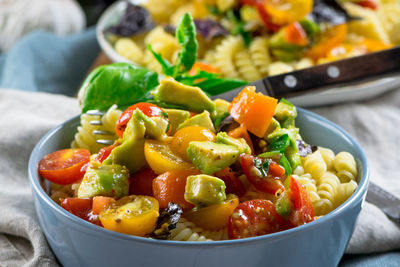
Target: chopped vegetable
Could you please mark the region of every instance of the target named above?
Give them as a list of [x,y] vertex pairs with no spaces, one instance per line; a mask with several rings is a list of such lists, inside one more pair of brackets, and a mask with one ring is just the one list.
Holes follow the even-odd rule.
[[152,182],[157,176],[157,174],[150,168],[145,167],[132,175],[130,179],[129,190],[129,195],[142,195],[153,196]]
[[197,175],[192,175],[187,178],[184,197],[186,201],[200,207],[208,206],[222,203],[226,198],[225,189],[226,187],[224,181],[216,177],[208,175],[201,174]]
[[157,201],[155,198],[148,196],[140,196],[132,195],[120,199],[101,212],[99,217],[102,224],[106,229],[126,234],[141,236],[149,235],[155,228],[159,213],[159,206]]
[[290,177],[290,187],[292,199],[294,207],[293,211],[290,216],[289,219],[292,224],[296,226],[302,225],[313,221],[315,218],[314,208],[310,200],[306,190],[294,177]]
[[237,177],[230,167],[226,167],[226,168],[213,174],[215,176],[219,178],[225,182],[226,188],[225,190],[226,194],[233,194],[239,197],[243,196],[246,192],[246,190],[240,179]]
[[82,168],[85,164],[89,162],[90,158],[90,152],[85,149],[64,149],[52,153],[47,155],[40,160],[38,166],[38,170],[41,176],[50,181],[54,183],[62,185],[66,185],[71,184],[78,181],[82,179],[85,173]]
[[233,100],[230,107],[230,113],[232,117],[249,131],[259,137],[263,137],[271,121],[276,109],[277,104],[277,100],[271,97],[255,92],[255,86],[248,86],[236,97]]
[[105,209],[109,207],[111,204],[115,202],[115,198],[103,196],[94,196],[93,199],[92,210],[93,214],[98,215]]

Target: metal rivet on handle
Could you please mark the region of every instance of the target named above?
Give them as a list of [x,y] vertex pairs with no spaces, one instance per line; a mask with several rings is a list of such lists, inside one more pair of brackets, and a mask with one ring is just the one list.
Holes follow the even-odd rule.
[[286,77],[285,75],[284,82],[287,87],[288,87],[292,88],[296,86],[297,84],[297,79],[292,75],[287,75]]
[[339,77],[340,73],[340,71],[338,67],[334,66],[329,66],[327,70],[327,72],[328,76],[332,78],[336,78]]

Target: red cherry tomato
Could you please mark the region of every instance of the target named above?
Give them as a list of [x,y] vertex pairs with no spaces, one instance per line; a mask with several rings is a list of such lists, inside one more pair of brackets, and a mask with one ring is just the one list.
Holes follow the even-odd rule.
[[368,8],[373,10],[377,10],[378,8],[378,7],[377,3],[373,0],[362,0],[358,2],[357,3],[357,4],[365,8]]
[[[275,194],[279,190],[284,191],[285,189],[281,180],[282,176],[276,176],[272,174],[277,174],[276,166],[268,170],[268,176],[264,177],[259,176],[257,171],[255,170],[254,163],[254,159],[257,158],[250,155],[241,155],[240,160],[241,166],[244,173],[249,181],[259,190],[263,192],[271,194]],[[282,170],[280,170],[279,173],[282,174]],[[260,160],[265,160],[264,158]],[[284,168],[283,171],[284,175]],[[271,163],[277,165],[277,164]]]
[[277,32],[275,31],[279,30],[280,26],[275,24],[271,21],[271,17],[270,15],[265,8],[265,1],[263,0],[241,0],[241,2],[242,4],[254,6],[257,10],[260,17],[266,29],[272,32]]
[[276,232],[285,229],[286,222],[276,211],[273,203],[270,200],[255,199],[246,201],[238,205],[231,216],[228,223],[228,233],[230,239],[235,239],[251,237],[263,235]]
[[143,112],[146,116],[151,117],[155,117],[161,115],[163,111],[161,108],[156,105],[150,103],[140,102],[138,103],[133,105],[127,108],[120,116],[117,122],[116,127],[116,134],[121,138],[123,137],[123,133],[126,127],[128,122],[132,116],[133,111],[137,109],[138,109]]
[[214,174],[214,175],[224,181],[226,186],[226,191],[225,189],[226,194],[234,194],[239,197],[243,196],[246,192],[246,190],[242,183],[239,179],[234,173],[230,167],[228,167]]
[[313,221],[315,218],[314,208],[306,190],[301,184],[292,177],[290,177],[290,187],[291,195],[294,207],[292,212],[289,217],[289,221],[296,226],[302,225]]
[[89,162],[90,158],[90,152],[85,149],[64,149],[52,153],[47,155],[41,159],[38,165],[38,170],[40,175],[46,179],[54,183],[62,185],[66,185],[71,184],[78,181],[83,178],[85,172],[84,165]]
[[150,168],[144,168],[135,173],[130,179],[129,194],[130,195],[142,195],[153,196],[153,189],[152,187],[153,179],[157,177],[158,175],[154,173],[154,171]]
[[64,209],[77,216],[85,220],[98,225],[101,225],[100,221],[97,215],[94,215],[92,211],[92,199],[90,198],[77,198],[71,197],[73,198],[66,198],[61,201],[61,205]]
[[116,146],[115,145],[111,145],[106,147],[100,149],[100,150],[97,155],[96,158],[97,161],[102,162],[109,156],[111,152]]

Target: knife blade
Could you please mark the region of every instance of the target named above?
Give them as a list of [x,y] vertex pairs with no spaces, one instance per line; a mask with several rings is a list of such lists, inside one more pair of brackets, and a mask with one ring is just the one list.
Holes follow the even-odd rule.
[[395,221],[400,223],[400,198],[399,198],[387,191],[375,184],[370,181],[366,197],[366,200],[379,208],[391,219]]
[[256,91],[276,98],[289,97],[312,92],[330,89],[335,86],[349,85],[400,74],[400,46],[360,56],[344,59],[325,64],[318,65],[304,69],[278,75],[268,76],[242,87],[212,97],[213,99],[218,98],[222,98],[231,101],[245,86],[256,86]]

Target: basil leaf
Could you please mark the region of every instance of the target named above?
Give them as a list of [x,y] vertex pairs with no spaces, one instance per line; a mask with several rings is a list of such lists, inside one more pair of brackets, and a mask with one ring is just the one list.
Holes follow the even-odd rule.
[[101,66],[92,71],[85,80],[78,93],[83,113],[89,110],[96,109],[103,111],[105,111],[115,103],[118,107],[126,107],[147,95],[148,93],[158,85],[158,74],[150,70],[127,63],[120,62]]
[[269,168],[270,160],[266,160],[266,161],[263,160],[258,158],[254,158],[253,163],[254,167],[256,167],[260,172],[262,176],[263,177],[267,177]]
[[196,28],[192,17],[189,13],[185,13],[181,19],[177,27],[175,35],[177,40],[182,47],[182,49],[179,53],[177,63],[175,66],[175,75],[179,73],[183,66],[185,71],[189,71],[192,67],[195,62],[197,57],[197,53],[198,45],[196,37]]
[[284,154],[283,153],[280,160],[280,164],[285,170],[285,174],[287,175],[291,175],[292,173],[292,168],[289,162]]
[[173,75],[174,71],[173,67],[171,65],[167,60],[162,57],[161,53],[158,53],[153,50],[151,44],[148,44],[147,49],[148,47],[148,49],[159,63],[161,65],[163,73],[168,76],[169,76]]
[[212,96],[216,95],[221,94],[234,89],[245,85],[249,83],[248,82],[241,80],[234,79],[216,78],[210,78],[196,83],[193,85],[201,88],[201,89],[207,93]]
[[273,151],[279,151],[283,153],[286,148],[290,145],[290,139],[288,134],[283,134],[275,139],[268,147],[268,150]]

